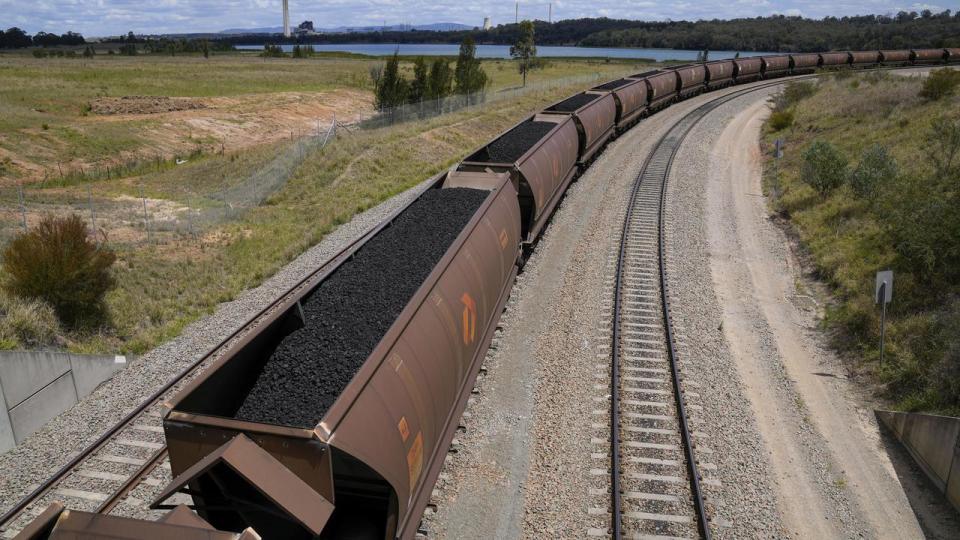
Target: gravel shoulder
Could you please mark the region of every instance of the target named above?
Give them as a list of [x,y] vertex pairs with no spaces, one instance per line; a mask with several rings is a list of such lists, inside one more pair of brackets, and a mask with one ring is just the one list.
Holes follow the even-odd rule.
[[234,301],[221,304],[213,314],[188,326],[178,337],[140,357],[77,404],[48,423],[17,446],[0,456],[0,510],[4,511],[37,486],[38,481],[49,476],[164,384],[239,328],[254,314],[263,309],[354,239],[414,198],[427,185],[427,180],[420,185],[394,197],[375,207],[360,214],[330,234],[321,242],[304,253],[258,287],[247,291]]
[[699,127],[684,149],[691,171],[676,170],[677,178],[696,177],[703,203],[709,272],[696,278],[712,287],[718,311],[712,313],[726,350],[728,367],[732,364],[759,437],[773,483],[777,512],[790,535],[806,538],[866,537],[875,538],[919,538],[923,536],[884,448],[872,413],[854,400],[855,393],[847,386],[841,362],[820,344],[826,342],[817,329],[819,307],[802,285],[803,277],[783,233],[770,222],[761,187],[761,168],[757,143],[762,123],[769,111],[760,94],[737,99]]

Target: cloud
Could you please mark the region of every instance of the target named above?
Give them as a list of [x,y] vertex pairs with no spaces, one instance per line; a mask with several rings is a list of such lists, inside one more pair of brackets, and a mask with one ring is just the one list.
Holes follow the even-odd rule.
[[[281,0],[36,0],[28,1],[0,0],[0,12],[5,14],[3,25],[21,27],[32,33],[41,30],[61,33],[72,29],[88,36],[115,35],[132,30],[139,33],[208,32],[231,28],[274,27],[281,25]],[[606,0],[559,0],[552,2],[554,20],[584,17],[606,17],[652,20],[688,20],[763,16],[775,13],[796,14],[817,18],[832,15],[836,16],[929,9],[938,13],[948,6],[920,3],[896,4],[886,0],[710,0],[673,2]],[[456,22],[479,26],[487,15],[496,24],[513,22],[515,14],[513,2],[481,0],[467,2],[450,0],[329,0],[322,2],[290,0],[291,19],[294,24],[311,19],[317,27],[443,22]],[[549,0],[525,0],[520,2],[520,18],[547,19]]]

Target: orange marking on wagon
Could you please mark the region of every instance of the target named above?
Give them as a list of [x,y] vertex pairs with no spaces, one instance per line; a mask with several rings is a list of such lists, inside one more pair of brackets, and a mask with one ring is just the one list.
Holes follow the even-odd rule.
[[400,432],[403,442],[406,442],[408,438],[410,433],[408,424],[406,419],[404,415],[400,420],[398,424],[398,431]]
[[463,331],[463,341],[465,345],[469,345],[475,340],[476,324],[477,315],[475,302],[468,293],[464,293],[460,300],[464,304],[464,308],[462,317]]
[[500,231],[499,238],[500,244],[502,249],[506,249],[509,241],[509,237],[507,232],[505,228]]
[[423,460],[423,439],[422,432],[418,432],[412,446],[407,454],[407,458],[409,478],[409,484],[410,494],[412,495],[418,479],[422,470]]

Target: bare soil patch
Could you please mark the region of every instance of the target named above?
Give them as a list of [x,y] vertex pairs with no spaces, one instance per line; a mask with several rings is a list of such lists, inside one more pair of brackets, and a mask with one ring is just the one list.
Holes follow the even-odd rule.
[[91,111],[95,114],[104,115],[129,114],[155,114],[187,110],[192,110],[206,108],[204,102],[191,98],[174,98],[162,96],[125,96],[121,97],[102,97],[90,102]]

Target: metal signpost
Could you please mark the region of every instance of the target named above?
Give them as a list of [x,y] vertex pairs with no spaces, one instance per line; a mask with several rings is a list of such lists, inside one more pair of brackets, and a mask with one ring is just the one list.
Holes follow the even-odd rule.
[[893,271],[888,270],[878,272],[876,276],[875,298],[877,303],[881,304],[882,308],[881,321],[880,352],[880,361],[882,367],[884,358],[885,324],[886,305],[892,301],[893,281]]

